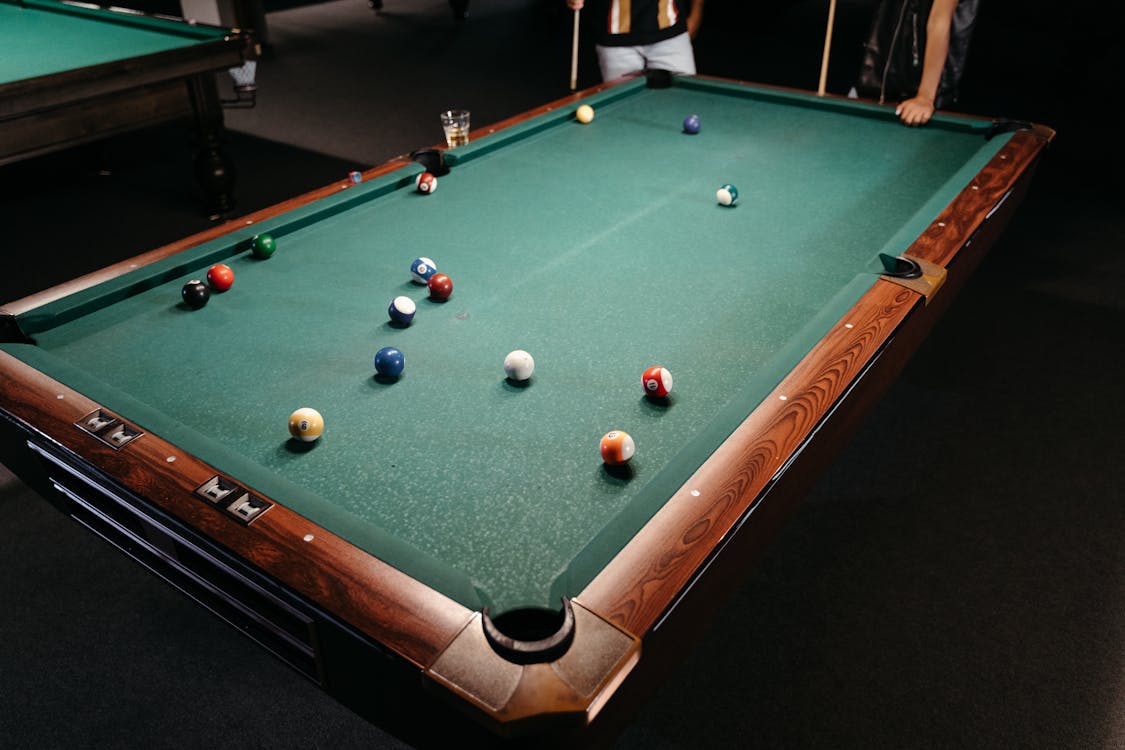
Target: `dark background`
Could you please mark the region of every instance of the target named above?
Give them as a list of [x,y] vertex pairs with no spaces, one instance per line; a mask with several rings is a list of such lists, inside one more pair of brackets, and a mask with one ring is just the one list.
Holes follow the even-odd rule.
[[[618,742],[619,748],[1125,748],[1125,495],[1120,430],[1125,418],[1120,351],[1125,338],[1125,224],[1120,186],[1122,158],[1115,107],[1125,65],[1117,4],[984,0],[959,107],[969,112],[1043,122],[1059,130],[1023,208],[959,300],[723,611],[703,642],[685,647],[683,666],[659,688]],[[404,742],[352,714],[246,639],[77,526],[15,480],[0,473],[0,748],[137,747],[405,747]],[[389,0],[378,17],[361,0],[267,5],[271,54],[260,64],[258,107],[227,112],[228,150],[239,166],[237,217],[440,138],[435,113],[455,101],[469,104],[479,125],[499,120],[568,93],[570,18],[559,0],[474,0],[469,21],[455,24],[442,0]],[[186,124],[177,123],[0,168],[0,299],[13,299],[209,227],[191,171]],[[709,1],[696,49],[700,72],[809,89],[817,87],[827,2]],[[851,83],[873,1],[840,0],[828,91],[843,94]],[[598,81],[591,51],[584,44],[581,85]]]

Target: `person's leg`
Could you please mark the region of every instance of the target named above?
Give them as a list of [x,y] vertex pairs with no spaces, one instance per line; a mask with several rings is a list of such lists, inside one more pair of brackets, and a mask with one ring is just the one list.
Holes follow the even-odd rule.
[[665,70],[676,73],[696,74],[696,69],[692,44],[689,34],[685,33],[651,45],[644,46],[645,68]]
[[642,54],[640,47],[596,45],[596,49],[603,81],[610,81],[628,74],[641,72],[645,67],[645,58]]

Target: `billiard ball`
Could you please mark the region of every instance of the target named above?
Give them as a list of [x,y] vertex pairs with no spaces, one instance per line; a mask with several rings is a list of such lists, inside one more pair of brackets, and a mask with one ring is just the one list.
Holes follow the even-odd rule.
[[527,381],[533,374],[535,365],[533,357],[527,352],[523,350],[515,350],[506,355],[503,365],[507,377],[514,381]]
[[192,280],[183,285],[181,292],[182,298],[185,304],[194,309],[199,309],[206,305],[210,297],[210,291],[206,284],[199,280]]
[[303,407],[296,410],[289,416],[288,429],[291,436],[296,439],[303,442],[311,442],[316,440],[323,434],[324,422],[322,415],[315,409],[307,407]]
[[683,132],[690,134],[696,134],[700,132],[701,122],[699,116],[695,114],[691,114],[684,119],[683,124]]
[[398,296],[393,299],[388,307],[388,314],[392,322],[401,325],[409,325],[412,321],[416,312],[416,304],[410,297],[404,296]]
[[427,283],[430,297],[436,300],[446,300],[451,296],[453,288],[453,284],[451,279],[448,275],[440,273],[436,273],[430,277]]
[[263,233],[254,236],[251,241],[251,249],[253,256],[263,259],[267,259],[273,255],[276,249],[276,240],[269,234]]
[[411,269],[412,279],[417,283],[426,284],[431,276],[437,271],[436,265],[433,260],[426,257],[419,257],[412,262]]
[[577,107],[575,114],[577,120],[584,124],[590,123],[594,118],[594,109],[589,105],[583,105]]
[[234,279],[234,272],[230,267],[224,264],[215,264],[207,271],[207,281],[212,289],[216,291],[221,292],[228,290],[233,285]]
[[395,378],[400,377],[404,369],[404,355],[400,350],[394,347],[384,347],[377,351],[374,358],[374,367],[378,375]]
[[636,450],[634,441],[626,432],[619,430],[612,430],[604,435],[600,442],[600,450],[603,461],[608,465],[615,466],[627,463],[634,455]]
[[431,172],[422,172],[416,177],[415,184],[417,191],[424,194],[429,194],[434,192],[437,188],[437,179]]
[[642,376],[642,384],[647,395],[652,397],[659,398],[665,397],[672,390],[673,382],[671,373],[665,368],[661,366],[652,366],[645,370]]
[[739,195],[737,188],[730,184],[724,184],[717,190],[716,195],[718,201],[721,205],[730,207],[735,205],[738,199]]

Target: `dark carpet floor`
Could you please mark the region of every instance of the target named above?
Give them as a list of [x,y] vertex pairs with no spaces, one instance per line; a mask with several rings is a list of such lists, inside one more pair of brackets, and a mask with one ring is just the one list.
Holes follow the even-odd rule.
[[[1120,187],[1123,154],[1105,101],[1120,92],[1125,60],[1115,23],[1085,5],[984,2],[962,108],[969,111],[1041,121],[1060,131],[1026,201],[1007,233],[927,342],[698,644],[620,736],[618,748],[1125,748],[1125,476],[1121,353],[1125,339],[1125,205]],[[70,521],[0,469],[0,748],[400,748],[408,743],[357,717],[239,634]],[[278,6],[268,16],[273,57],[262,62],[258,107],[228,113],[228,148],[239,168],[237,216],[440,138],[435,113],[454,98],[471,106],[478,122],[493,122],[566,93],[569,31],[560,0],[476,0],[468,24],[453,25],[444,0],[389,0],[378,17],[360,0]],[[0,299],[13,299],[209,227],[190,175],[186,125],[174,124],[0,169]],[[701,72],[815,89],[819,68],[824,2],[765,3],[712,0],[697,48]],[[830,90],[845,91],[872,1],[841,1]],[[588,48],[583,57],[583,84],[597,81]]]

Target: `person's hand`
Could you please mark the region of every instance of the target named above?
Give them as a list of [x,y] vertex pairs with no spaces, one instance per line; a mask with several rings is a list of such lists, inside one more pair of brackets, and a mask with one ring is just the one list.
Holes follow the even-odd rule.
[[584,5],[584,0],[567,0],[568,7],[572,10],[581,10]]
[[926,124],[932,117],[935,111],[934,100],[916,96],[901,103],[896,109],[896,114],[905,125],[912,126],[918,126]]

